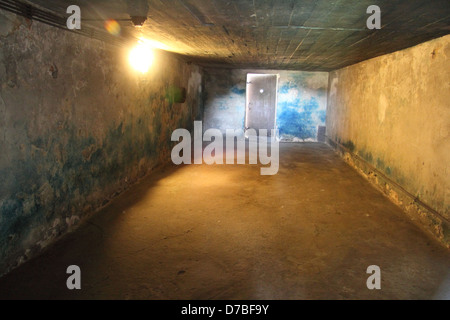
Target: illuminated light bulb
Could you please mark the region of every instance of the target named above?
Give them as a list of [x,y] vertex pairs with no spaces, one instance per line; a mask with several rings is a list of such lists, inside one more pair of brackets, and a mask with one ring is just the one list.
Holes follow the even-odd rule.
[[131,50],[129,56],[129,62],[132,67],[137,71],[142,73],[146,73],[149,69],[152,64],[153,60],[153,54],[152,47],[147,43],[141,41],[138,45]]

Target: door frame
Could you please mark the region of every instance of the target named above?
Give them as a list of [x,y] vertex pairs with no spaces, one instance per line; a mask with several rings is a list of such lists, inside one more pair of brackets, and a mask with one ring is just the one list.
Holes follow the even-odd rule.
[[271,133],[270,129],[277,129],[277,117],[278,95],[278,90],[280,74],[274,73],[262,73],[248,72],[246,75],[246,97],[245,106],[244,129],[244,134],[246,138],[247,136],[248,125],[249,103],[249,92],[248,87],[251,83],[251,80],[249,80],[249,76],[276,76],[275,95],[274,118],[273,128],[269,129],[268,130],[268,134],[270,137]]

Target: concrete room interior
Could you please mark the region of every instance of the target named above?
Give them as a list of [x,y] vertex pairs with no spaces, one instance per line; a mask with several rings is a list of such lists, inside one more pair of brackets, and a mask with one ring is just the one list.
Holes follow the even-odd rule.
[[[256,0],[116,0],[0,0],[0,299],[450,299],[450,5],[448,1]],[[194,136],[195,123],[201,123],[201,134],[211,130],[224,134],[229,130],[277,129],[276,141],[279,146],[279,165],[275,175],[260,175],[262,164],[174,164],[170,156],[177,142],[171,138],[175,129],[184,128]],[[69,290],[67,267],[77,265],[81,271],[81,289]],[[381,288],[368,288],[368,266],[379,266]],[[374,12],[366,10],[372,5],[380,7],[381,27],[370,29],[368,23]],[[67,25],[75,11],[66,10],[72,5],[80,7],[80,28]]]

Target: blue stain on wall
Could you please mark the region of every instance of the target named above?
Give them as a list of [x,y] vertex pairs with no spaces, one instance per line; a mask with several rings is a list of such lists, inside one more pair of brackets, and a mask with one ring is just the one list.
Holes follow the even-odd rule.
[[318,112],[318,116],[321,124],[319,125],[325,125],[326,119],[326,111],[324,110],[319,110]]
[[236,86],[233,86],[231,89],[232,92],[236,94],[241,95],[245,94],[246,90],[244,87],[244,89],[240,89]]
[[288,94],[289,92],[290,86],[287,84],[283,84],[283,85],[279,87],[279,93],[282,94]]
[[304,84],[292,81],[281,82],[279,86],[277,112],[277,125],[281,139],[288,140],[317,140],[318,126],[325,126],[326,114],[325,106],[316,99],[320,96],[320,90],[305,92]]
[[[290,71],[273,71],[279,75],[277,103],[277,127],[281,139],[287,141],[317,141],[318,126],[325,126],[326,114],[326,95],[328,83],[328,74],[316,72]],[[264,73],[264,72],[248,70],[208,69],[206,73],[205,88],[208,97],[205,102],[204,129],[217,128],[225,132],[226,129],[244,129],[246,98],[246,82],[248,73]]]
[[224,103],[225,102],[220,102],[219,105],[218,109],[222,111],[227,110],[229,109],[229,105]]
[[317,134],[317,129],[318,123],[324,122],[325,117],[324,110],[319,110],[319,105],[316,99],[313,96],[310,100],[303,101],[299,99],[295,99],[292,103],[284,102],[277,104],[280,111],[277,118],[277,122],[280,136],[284,136],[289,135],[303,140],[310,139],[315,139]]

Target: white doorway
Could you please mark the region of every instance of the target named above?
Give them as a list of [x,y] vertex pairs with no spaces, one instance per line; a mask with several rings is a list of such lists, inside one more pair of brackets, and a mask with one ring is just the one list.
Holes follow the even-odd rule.
[[259,129],[267,129],[269,135],[272,129],[276,129],[276,114],[278,83],[278,74],[256,74],[250,73],[247,74],[246,95],[246,103],[245,126],[246,135],[247,135],[247,130],[254,129],[257,133]]

